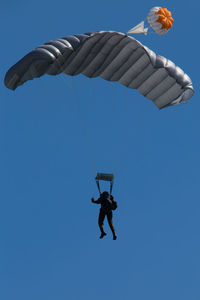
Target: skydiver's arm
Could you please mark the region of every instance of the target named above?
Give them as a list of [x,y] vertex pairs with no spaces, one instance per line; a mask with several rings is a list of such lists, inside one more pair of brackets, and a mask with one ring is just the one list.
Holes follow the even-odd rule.
[[98,204],[102,203],[100,201],[100,198],[96,200],[92,197],[91,199],[92,203]]

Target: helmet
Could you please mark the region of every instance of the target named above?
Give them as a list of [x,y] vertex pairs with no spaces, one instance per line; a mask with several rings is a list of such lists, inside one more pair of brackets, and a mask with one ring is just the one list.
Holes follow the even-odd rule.
[[105,197],[110,195],[109,194],[107,191],[103,191],[105,192],[101,193],[101,197]]

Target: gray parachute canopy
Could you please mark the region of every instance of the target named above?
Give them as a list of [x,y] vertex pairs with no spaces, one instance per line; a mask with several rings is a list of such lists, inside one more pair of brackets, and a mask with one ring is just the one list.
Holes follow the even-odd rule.
[[53,40],[38,47],[29,53],[13,66],[8,71],[5,77],[5,85],[10,89],[14,90],[25,82],[34,78],[42,76],[43,74],[56,75],[62,72],[72,76],[80,73],[92,78],[99,76],[108,81],[118,81],[129,88],[136,89],[143,95],[154,102],[159,109],[171,105],[176,105],[183,102],[187,102],[194,92],[191,80],[182,70],[169,60],[156,54],[145,46],[135,39],[125,34],[112,31],[101,31],[99,32],[89,33],[65,37],[61,39]]

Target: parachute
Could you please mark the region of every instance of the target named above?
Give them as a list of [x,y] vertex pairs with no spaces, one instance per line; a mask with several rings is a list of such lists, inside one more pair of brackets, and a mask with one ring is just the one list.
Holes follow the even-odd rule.
[[157,7],[153,7],[150,11],[147,18],[150,25],[155,31],[157,33],[160,35],[166,34],[170,28],[171,28],[174,21],[171,15],[171,12],[165,8]]
[[88,77],[93,78],[99,76],[104,79],[110,81],[117,81],[129,88],[136,89],[144,96],[152,101],[160,109],[172,105],[176,105],[187,101],[193,95],[194,91],[191,79],[178,67],[171,61],[155,53],[151,50],[132,37],[122,33],[113,31],[100,31],[95,32],[65,37],[61,39],[53,40],[38,47],[26,55],[12,67],[7,71],[4,82],[7,88],[14,90],[27,81],[45,74],[54,75],[64,73],[72,76],[82,74]]
[[[166,34],[172,26],[174,21],[172,17],[171,13],[167,8],[157,7],[153,7],[150,11],[147,17],[147,20],[149,24],[152,28],[157,34],[162,35]],[[143,21],[128,31],[128,33],[133,34],[142,33],[147,34],[148,30],[148,27],[144,28],[144,21]]]

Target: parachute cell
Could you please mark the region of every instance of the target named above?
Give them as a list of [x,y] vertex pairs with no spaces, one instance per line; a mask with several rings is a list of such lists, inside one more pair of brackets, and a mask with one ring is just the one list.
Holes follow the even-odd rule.
[[99,76],[108,81],[117,81],[129,88],[136,89],[147,98],[153,101],[158,108],[162,108],[171,105],[176,105],[182,102],[186,102],[192,96],[194,92],[191,80],[182,70],[169,60],[156,54],[135,39],[125,34],[113,31],[101,31],[99,32],[89,33],[78,35],[64,37],[64,38],[51,41],[37,48],[28,54],[12,67],[7,73],[5,77],[5,85],[10,89],[14,90],[25,82],[34,78],[39,77],[45,74],[54,75],[62,73],[73,75],[83,74],[90,78]]

